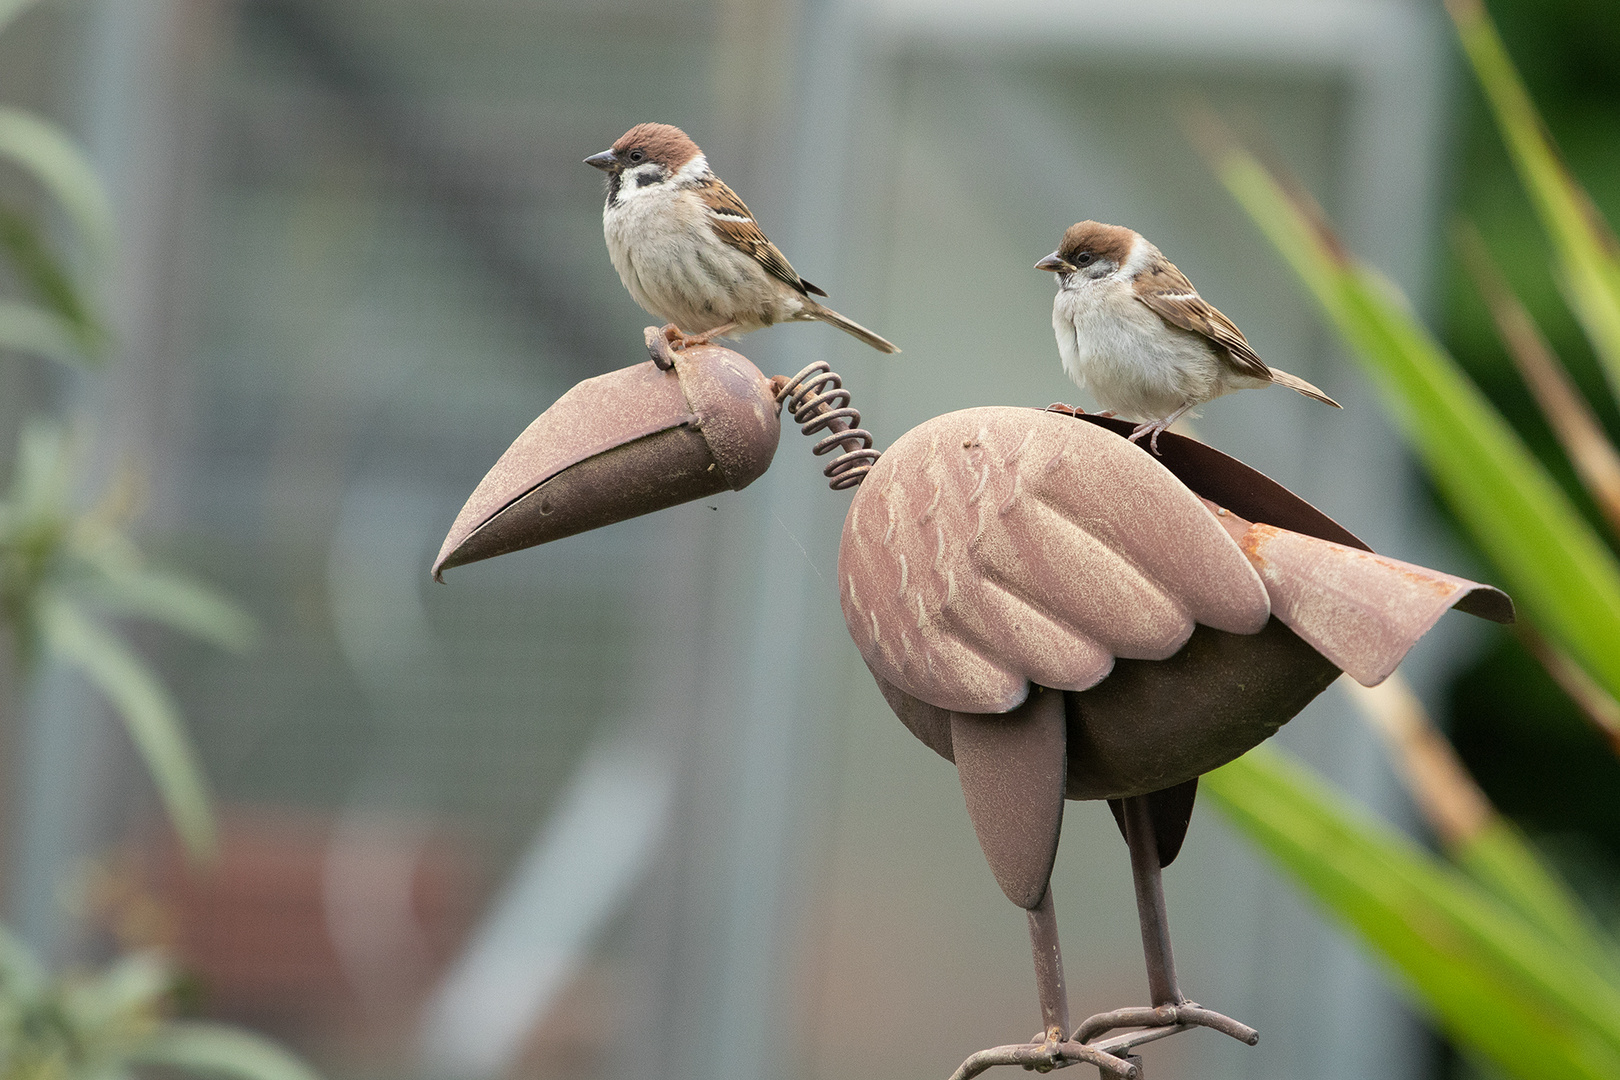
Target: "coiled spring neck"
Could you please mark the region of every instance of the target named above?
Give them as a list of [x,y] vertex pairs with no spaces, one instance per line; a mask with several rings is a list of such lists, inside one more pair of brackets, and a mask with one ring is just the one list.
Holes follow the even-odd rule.
[[845,452],[832,459],[823,469],[832,490],[843,490],[859,485],[882,454],[875,448],[872,434],[860,426],[860,412],[852,406],[852,394],[843,385],[841,377],[824,361],[816,361],[789,379],[778,375],[772,379],[777,403],[785,403],[806,436],[823,431],[830,432],[813,446],[813,453],[819,457],[842,447]]

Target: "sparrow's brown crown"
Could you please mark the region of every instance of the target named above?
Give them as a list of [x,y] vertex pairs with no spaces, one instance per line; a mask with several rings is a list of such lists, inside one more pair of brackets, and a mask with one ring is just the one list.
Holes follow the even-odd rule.
[[1133,244],[1136,234],[1128,228],[1086,220],[1073,225],[1066,230],[1057,253],[1067,262],[1078,265],[1076,257],[1084,252],[1089,252],[1098,258],[1108,259],[1118,264],[1123,264]]
[[701,152],[696,144],[680,129],[671,125],[655,123],[641,123],[630,129],[612,145],[612,153],[622,160],[633,151],[640,150],[648,161],[660,164],[672,171],[676,171]]

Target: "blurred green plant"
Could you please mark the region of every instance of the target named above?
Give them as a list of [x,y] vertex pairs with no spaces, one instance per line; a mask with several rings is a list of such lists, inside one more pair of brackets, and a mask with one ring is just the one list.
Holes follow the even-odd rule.
[[[34,218],[16,206],[0,198],[0,250],[31,298],[0,300],[0,349],[30,353],[73,365],[97,362],[103,355],[107,337],[68,266],[52,252]],[[91,165],[67,133],[45,119],[17,109],[0,107],[0,159],[27,176],[60,208],[84,250],[85,260],[92,264],[103,263],[111,252],[114,231],[111,204]],[[22,12],[35,0],[0,0],[0,33]]]
[[119,527],[129,507],[128,481],[116,482],[98,504],[82,510],[72,501],[81,470],[75,443],[59,425],[35,419],[24,426],[19,442],[11,488],[0,501],[0,615],[12,630],[14,646],[24,672],[35,670],[41,657],[52,656],[76,668],[107,697],[122,718],[157,787],[169,817],[194,858],[208,858],[215,846],[215,829],[205,780],[174,703],[155,675],[106,623],[107,617],[144,617],[229,649],[242,650],[252,643],[256,631],[252,620],[221,595],[190,578],[149,568],[133,543]]
[[[1373,946],[1458,1046],[1508,1075],[1533,1079],[1620,1077],[1620,947],[1523,835],[1493,808],[1411,696],[1396,683],[1356,699],[1392,743],[1418,804],[1435,828],[1446,858],[1431,854],[1331,791],[1319,778],[1267,747],[1209,775],[1206,787],[1232,822],[1263,848],[1317,900]],[[1300,277],[1365,368],[1450,509],[1497,569],[1518,603],[1530,650],[1620,749],[1620,568],[1611,549],[1518,435],[1416,316],[1391,283],[1348,253],[1315,203],[1219,131],[1209,134],[1213,163],[1225,184]],[[1448,0],[1460,38],[1555,254],[1555,269],[1572,309],[1608,372],[1611,387],[1620,391],[1620,244],[1560,159],[1488,15],[1478,0]],[[1606,518],[1620,523],[1620,459],[1563,367],[1490,260],[1482,241],[1466,226],[1458,231],[1462,255],[1508,348],[1582,483]]]
[[176,986],[176,974],[161,956],[141,952],[121,958],[99,973],[54,977],[47,974],[21,944],[0,928],[0,1080],[123,1080],[138,1068],[156,1068],[248,1080],[319,1080],[315,1073],[294,1056],[268,1040],[238,1028],[210,1022],[168,1019],[169,1004]]
[[[20,434],[10,489],[0,501],[0,611],[25,675],[34,672],[43,658],[54,658],[78,670],[107,697],[124,722],[155,783],[167,813],[193,859],[206,860],[215,848],[215,827],[204,776],[173,701],[153,672],[109,625],[109,618],[138,617],[156,621],[229,649],[245,649],[256,633],[252,621],[224,597],[190,578],[150,568],[121,527],[133,503],[128,476],[113,482],[104,496],[86,509],[78,502],[85,472],[81,445],[57,421],[27,421]],[[44,234],[22,210],[0,201],[0,254],[31,298],[0,301],[0,351],[13,349],[79,365],[100,362],[107,337],[75,275],[45,242]],[[68,135],[49,122],[20,110],[0,108],[0,159],[18,167],[62,211],[70,233],[91,269],[103,265],[113,245],[110,203],[94,171]],[[29,4],[28,0],[0,0],[0,31]]]
[[[257,626],[235,604],[196,580],[150,567],[124,529],[135,501],[131,475],[119,474],[96,499],[83,500],[87,472],[82,440],[55,420],[33,419],[21,426],[9,489],[0,500],[0,619],[25,676],[50,657],[81,672],[114,705],[146,765],[169,817],[194,862],[206,862],[216,850],[216,831],[206,781],[175,704],[154,672],[113,628],[112,620],[134,617],[154,621],[226,648],[243,649],[253,642]],[[170,1018],[178,981],[174,969],[154,951],[126,955],[98,973],[49,974],[7,930],[0,926],[0,1080],[121,1080],[141,1068],[227,1076],[245,1080],[319,1080],[304,1063],[266,1038],[229,1025]],[[0,353],[14,350],[80,366],[97,365],[105,354],[108,337],[77,277],[46,241],[46,234],[24,210],[0,200],[0,256],[28,297],[0,300]],[[67,134],[36,115],[0,107],[0,160],[18,167],[63,213],[69,233],[92,269],[104,263],[111,249],[112,217],[108,198],[88,163]],[[31,1],[0,0],[0,32]]]

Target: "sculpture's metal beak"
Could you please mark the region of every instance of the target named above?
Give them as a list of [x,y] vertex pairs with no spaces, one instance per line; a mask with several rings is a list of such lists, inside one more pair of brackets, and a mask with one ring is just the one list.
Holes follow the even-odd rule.
[[432,567],[436,580],[444,570],[557,539],[731,489],[740,490],[767,471],[780,437],[780,420],[770,381],[744,356],[718,346],[698,346],[677,353],[674,370],[662,371],[648,362],[580,382],[537,418],[499,459],[462,508]]

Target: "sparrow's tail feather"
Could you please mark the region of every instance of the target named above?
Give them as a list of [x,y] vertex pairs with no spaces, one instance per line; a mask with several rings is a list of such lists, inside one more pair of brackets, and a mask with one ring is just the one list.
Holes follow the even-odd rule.
[[1305,396],[1337,408],[1343,408],[1340,404],[1311,383],[1291,374],[1273,367],[1270,371],[1272,381],[1277,384],[1292,389]]
[[895,344],[831,309],[819,304],[810,312],[811,317],[834,326],[855,337],[871,347],[881,352],[891,354],[901,351]]

